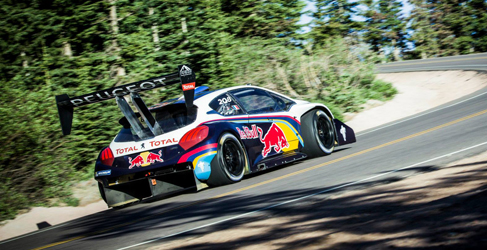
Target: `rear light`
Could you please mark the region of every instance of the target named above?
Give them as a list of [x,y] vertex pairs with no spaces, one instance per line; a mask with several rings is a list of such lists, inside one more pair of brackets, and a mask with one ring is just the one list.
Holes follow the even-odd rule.
[[112,166],[114,159],[113,153],[109,147],[108,147],[104,149],[101,154],[101,163],[108,166]]
[[206,126],[200,126],[193,129],[188,132],[180,139],[179,144],[184,150],[186,150],[192,147],[202,141],[208,136],[209,128]]

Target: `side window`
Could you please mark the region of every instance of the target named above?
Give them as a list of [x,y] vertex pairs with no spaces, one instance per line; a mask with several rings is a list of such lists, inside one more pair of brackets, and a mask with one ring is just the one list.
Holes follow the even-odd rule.
[[245,89],[241,89],[231,92],[243,106],[244,109],[250,114],[262,113],[271,112],[275,111],[276,103],[272,97],[268,95],[265,91],[258,89],[254,89],[249,88]]
[[220,114],[226,116],[243,114],[243,112],[239,105],[236,103],[234,101],[229,95],[225,93],[217,97],[210,102],[209,106]]
[[279,110],[275,110],[278,111],[285,111],[289,110],[291,106],[295,104],[295,102],[291,100],[276,94],[272,93],[273,92],[268,92],[270,96],[272,96],[276,102],[278,104],[276,105]]

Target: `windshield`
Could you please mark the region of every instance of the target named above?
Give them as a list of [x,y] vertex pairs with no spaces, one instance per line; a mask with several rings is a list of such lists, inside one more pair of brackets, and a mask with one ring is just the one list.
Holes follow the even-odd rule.
[[[152,109],[151,112],[155,119],[159,124],[163,131],[163,133],[167,133],[184,127],[192,123],[196,120],[197,112],[197,107],[195,106],[188,110],[183,102],[180,104],[173,104],[160,107]],[[130,125],[125,117],[124,117],[119,121],[124,127],[119,133],[115,139],[115,142],[121,142],[136,141],[141,140],[136,134],[133,129],[130,128]],[[142,139],[146,139],[153,136],[152,132],[148,128],[144,128],[144,134],[148,136],[143,138]]]

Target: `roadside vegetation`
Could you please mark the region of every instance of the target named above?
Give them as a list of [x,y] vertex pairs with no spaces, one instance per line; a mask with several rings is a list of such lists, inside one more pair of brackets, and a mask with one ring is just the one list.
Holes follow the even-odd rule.
[[[226,0],[184,1],[127,0],[49,1],[37,0],[33,1],[1,1],[0,39],[0,142],[0,220],[12,218],[19,210],[35,206],[48,206],[61,203],[75,206],[78,202],[70,196],[69,186],[74,181],[92,178],[93,162],[102,147],[108,144],[119,128],[118,119],[121,115],[114,103],[109,101],[80,108],[75,111],[72,135],[62,138],[54,97],[64,93],[75,96],[168,73],[174,72],[178,64],[191,63],[197,73],[197,84],[204,84],[213,89],[248,83],[269,88],[296,98],[325,103],[340,117],[343,112],[355,112],[369,99],[388,100],[397,92],[390,84],[375,79],[374,64],[385,61],[422,56],[438,56],[487,50],[481,39],[473,39],[479,34],[485,34],[485,27],[476,22],[472,40],[464,38],[453,44],[462,44],[457,51],[444,51],[439,39],[434,40],[437,50],[429,50],[430,40],[418,39],[418,48],[425,47],[424,52],[407,52],[406,22],[411,21],[423,28],[428,22],[418,12],[431,7],[419,1],[411,20],[400,16],[401,1],[363,1],[367,11],[356,9],[358,2],[340,1],[316,1],[315,23],[310,33],[302,34],[298,22],[306,2],[293,0],[241,1]],[[146,102],[152,104],[180,94],[176,86],[145,92]],[[485,1],[471,1],[466,5],[472,14],[485,19],[485,13],[474,10],[485,7]],[[350,18],[361,14],[366,20],[358,23]],[[424,32],[417,27],[418,36]],[[429,37],[437,34],[428,32]]]

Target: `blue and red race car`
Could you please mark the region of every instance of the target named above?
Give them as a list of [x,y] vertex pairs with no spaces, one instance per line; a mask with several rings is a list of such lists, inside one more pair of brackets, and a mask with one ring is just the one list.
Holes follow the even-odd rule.
[[[167,75],[121,86],[73,98],[66,95],[56,96],[59,114],[64,135],[70,133],[74,107],[114,98],[125,117],[119,120],[122,127],[109,146],[103,149],[99,155],[95,167],[95,178],[99,183],[101,196],[111,208],[158,195],[168,194],[195,187],[199,190],[211,186],[225,185],[240,181],[244,175],[309,157],[318,157],[332,153],[336,145],[342,145],[355,142],[355,135],[352,129],[335,118],[325,105],[292,99],[276,92],[259,87],[246,85],[211,91],[205,86],[196,87],[194,72],[188,65],[180,65],[177,73]],[[181,84],[184,96],[147,107],[138,92],[172,84]],[[130,95],[131,103],[125,100],[124,95]]]

